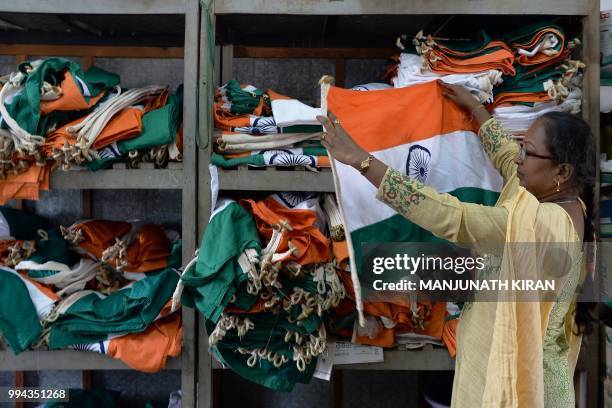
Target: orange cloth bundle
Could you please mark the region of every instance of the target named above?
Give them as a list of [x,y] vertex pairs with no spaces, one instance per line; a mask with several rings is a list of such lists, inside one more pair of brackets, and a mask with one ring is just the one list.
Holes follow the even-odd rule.
[[54,111],[75,111],[88,109],[92,107],[104,96],[104,92],[100,92],[100,94],[94,97],[90,97],[88,102],[82,94],[72,74],[67,70],[64,74],[64,78],[61,84],[61,95],[58,99],[52,100],[44,100],[40,102],[41,115],[44,116]]
[[128,222],[104,220],[89,220],[70,227],[70,232],[74,234],[82,234],[83,240],[78,242],[78,246],[93,255],[100,260],[104,251],[109,247],[116,243],[116,239],[128,234],[132,230],[132,225]]
[[463,73],[471,73],[497,69],[506,75],[514,75],[515,71],[513,66],[514,60],[514,54],[508,45],[502,41],[493,40],[482,30],[476,41],[468,43],[457,40],[450,41],[434,39],[431,35],[426,37],[419,33],[415,39],[416,49],[425,59],[431,71],[442,74]]
[[166,267],[168,258],[171,253],[171,245],[162,227],[156,224],[149,224],[141,227],[138,232],[136,237],[130,244],[127,250],[126,256],[128,264],[124,269],[131,272],[147,272],[161,269]]
[[92,146],[95,149],[100,149],[111,144],[119,141],[133,138],[141,134],[142,130],[142,121],[143,111],[138,108],[130,107],[122,110],[111,119],[98,136]]
[[266,238],[266,243],[273,237],[273,229],[277,226],[282,226],[285,222],[289,224],[290,230],[283,229],[282,237],[276,253],[283,253],[289,251],[290,247],[293,248],[282,261],[296,261],[302,265],[329,262],[331,255],[329,248],[329,241],[316,225],[317,215],[314,210],[288,208],[271,196],[262,201],[256,201],[249,199],[240,201],[254,216],[259,233]]
[[146,330],[140,333],[133,333],[111,339],[108,346],[108,355],[116,359],[120,359],[127,365],[134,369],[145,372],[153,373],[161,370],[165,368],[168,357],[176,357],[180,355],[182,347],[182,333],[181,317],[180,313],[174,313],[170,315],[154,321]]
[[49,191],[49,184],[50,166],[40,166],[33,164],[22,173],[17,175],[9,173],[5,179],[0,181],[0,204],[4,205],[9,201],[15,199],[38,200],[40,195],[40,191]]

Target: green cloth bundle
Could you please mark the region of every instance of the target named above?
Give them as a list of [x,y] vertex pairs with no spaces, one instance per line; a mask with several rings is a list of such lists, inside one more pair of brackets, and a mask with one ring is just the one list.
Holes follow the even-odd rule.
[[[90,96],[86,96],[85,89],[81,90],[87,102],[92,97],[99,95],[104,90],[118,85],[120,80],[119,76],[96,67],[92,67],[84,73],[76,62],[63,58],[47,58],[41,64],[30,72],[26,74],[26,69],[30,66],[31,62],[24,62],[19,65],[19,71],[26,75],[22,92],[14,97],[6,106],[9,113],[19,126],[31,134],[46,135],[46,129],[41,129],[39,122],[41,115],[40,107],[41,97],[41,89],[45,81],[53,85],[59,85],[66,69],[78,80],[82,80],[85,85]],[[46,116],[43,127],[48,127],[58,122]],[[57,112],[65,120],[67,113]],[[1,125],[4,129],[9,128],[4,121]]]
[[15,354],[18,354],[27,349],[30,344],[38,338],[42,330],[42,327],[39,321],[36,308],[31,298],[25,283],[17,274],[0,268],[0,331]]
[[[189,307],[195,307],[209,320],[216,323],[231,298],[240,286],[246,283],[248,277],[238,263],[238,257],[247,249],[253,249],[259,254],[261,250],[260,240],[252,215],[237,203],[232,201],[219,207],[212,216],[201,242],[200,250],[196,265],[183,273],[182,279],[184,286],[181,303]],[[256,299],[252,298],[248,301],[253,304]],[[251,307],[246,303],[247,308]]]
[[[148,273],[146,277],[105,297],[95,292],[91,292],[79,298],[57,317],[50,327],[49,342],[49,349],[63,348],[70,345],[99,342],[107,339],[108,334],[124,334],[144,331],[157,317],[164,306],[170,300],[180,277],[174,269],[166,269],[155,273]],[[78,291],[75,295],[83,295]]]

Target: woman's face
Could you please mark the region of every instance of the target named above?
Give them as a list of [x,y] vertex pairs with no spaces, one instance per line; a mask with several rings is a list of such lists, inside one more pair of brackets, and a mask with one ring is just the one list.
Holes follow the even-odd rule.
[[521,186],[525,187],[531,194],[538,198],[544,197],[554,193],[557,189],[557,180],[559,180],[559,166],[555,161],[550,159],[550,153],[546,146],[546,138],[545,129],[540,119],[531,125],[525,136],[523,142],[525,153],[524,158],[522,161],[520,151],[515,160],[518,166],[517,173]]

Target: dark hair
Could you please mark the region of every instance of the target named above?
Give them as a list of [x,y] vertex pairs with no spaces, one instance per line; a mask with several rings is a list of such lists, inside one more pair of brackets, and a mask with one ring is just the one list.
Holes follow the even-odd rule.
[[[547,148],[552,158],[559,163],[567,163],[573,166],[572,178],[570,182],[581,191],[580,196],[586,207],[586,214],[584,230],[584,241],[586,245],[587,262],[594,262],[594,259],[588,259],[596,239],[595,217],[594,209],[597,155],[594,137],[588,124],[578,116],[561,112],[550,112],[540,116],[547,136]],[[594,319],[590,311],[595,307],[596,303],[586,302],[577,302],[574,314],[574,319],[580,333],[591,333]]]

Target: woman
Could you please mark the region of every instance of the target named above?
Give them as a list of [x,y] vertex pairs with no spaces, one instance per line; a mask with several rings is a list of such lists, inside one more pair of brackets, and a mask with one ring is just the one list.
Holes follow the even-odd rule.
[[[417,224],[439,237],[458,243],[502,243],[504,248],[499,268],[501,276],[514,276],[526,270],[534,276],[558,275],[558,267],[551,248],[561,245],[569,259],[555,302],[473,302],[463,309],[457,335],[457,353],[452,405],[456,407],[574,407],[573,376],[580,340],[577,334],[584,328],[585,320],[581,305],[575,306],[572,300],[584,270],[583,242],[593,240],[592,205],[595,171],[595,144],[589,127],[581,118],[563,113],[547,113],[531,126],[520,145],[513,141],[497,120],[464,88],[440,83],[443,94],[461,107],[479,123],[482,146],[494,165],[504,178],[505,186],[495,207],[464,203],[447,194],[441,194],[406,175],[388,167],[357,145],[346,132],[333,114],[319,118],[326,131],[321,141],[334,158],[357,169],[378,189],[377,198]],[[537,242],[537,259],[531,259],[513,248],[512,242]]]

